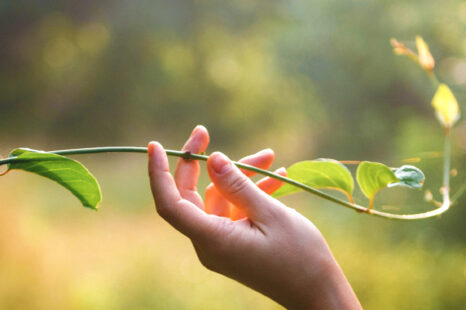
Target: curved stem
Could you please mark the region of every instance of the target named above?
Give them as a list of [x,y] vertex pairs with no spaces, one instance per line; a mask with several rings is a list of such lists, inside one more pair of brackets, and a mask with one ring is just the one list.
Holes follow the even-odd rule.
[[446,130],[445,133],[444,154],[443,178],[443,190],[449,193],[450,173],[450,155],[451,149],[450,134],[450,130]]
[[433,88],[434,88],[435,91],[438,87],[440,83],[436,75],[433,71],[426,71],[427,75],[429,78]]
[[[348,202],[311,187],[292,179],[276,174],[270,171],[261,169],[253,166],[237,162],[233,162],[237,167],[255,172],[267,176],[271,177],[299,188],[303,190],[327,200],[343,206],[349,208],[372,215],[395,220],[416,220],[430,218],[441,214],[448,210],[451,204],[450,201],[448,188],[449,184],[449,178],[448,171],[444,176],[444,183],[443,202],[442,206],[438,209],[423,213],[413,214],[395,214],[374,210],[368,212],[368,208],[359,205],[352,202]],[[86,148],[59,150],[48,152],[60,155],[73,155],[98,153],[121,152],[147,153],[147,147],[96,147],[92,148]],[[193,154],[189,152],[170,150],[166,150],[167,155],[179,157],[189,160],[200,160],[207,161],[209,155]],[[449,136],[446,134],[445,155],[445,163],[444,168],[449,168],[450,161],[449,156]],[[0,160],[0,166],[22,160],[14,157]]]

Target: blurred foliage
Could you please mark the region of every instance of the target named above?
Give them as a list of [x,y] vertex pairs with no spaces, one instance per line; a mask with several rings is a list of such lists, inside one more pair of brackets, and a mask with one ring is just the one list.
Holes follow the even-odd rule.
[[[118,144],[143,145],[154,138],[170,148],[178,148],[195,124],[203,124],[211,131],[211,150],[223,150],[234,158],[270,146],[277,152],[277,166],[319,157],[379,161],[399,167],[403,158],[422,157],[418,165],[426,174],[425,188],[440,196],[442,132],[430,104],[434,91],[424,73],[407,59],[393,56],[388,38],[395,37],[412,49],[416,35],[423,36],[436,60],[437,75],[453,90],[462,111],[466,111],[466,2],[453,0],[437,1],[235,1],[231,2],[171,0],[155,1],[16,1],[0,1],[0,151],[4,154],[18,146],[45,149]],[[274,303],[238,284],[202,269],[187,241],[153,215],[145,171],[145,159],[137,154],[80,156],[101,181],[105,199],[98,214],[84,210],[67,193],[35,178],[16,173],[0,178],[0,203],[4,212],[0,215],[0,309],[273,309]],[[465,196],[441,218],[413,223],[392,222],[361,215],[301,194],[284,201],[309,216],[324,233],[366,309],[457,309],[466,303],[466,265]],[[424,193],[391,188],[376,195],[381,208],[398,212],[417,212],[433,207],[422,203]],[[453,166],[459,172],[452,180],[452,193],[465,183],[466,123],[460,119],[453,136]],[[357,202],[368,203],[359,191]]]

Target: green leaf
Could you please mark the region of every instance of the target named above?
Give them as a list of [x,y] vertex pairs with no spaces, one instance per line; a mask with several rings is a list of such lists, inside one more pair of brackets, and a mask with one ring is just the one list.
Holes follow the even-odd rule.
[[[346,167],[337,161],[329,159],[318,159],[320,160],[305,161],[299,162],[294,164],[287,169],[287,177],[307,185],[314,188],[325,188],[338,190],[344,192],[352,202],[352,194],[354,187],[354,182],[350,172]],[[301,191],[301,189],[290,184],[286,183],[272,195],[278,197]]]
[[416,167],[408,165],[401,166],[403,167],[392,169],[392,170],[399,181],[400,182],[389,184],[389,187],[397,186],[401,185],[406,187],[418,189],[422,187],[425,179],[425,177],[422,171]]
[[94,177],[81,163],[66,157],[56,154],[22,148],[11,151],[10,157],[17,157],[18,161],[9,164],[7,169],[12,170],[14,169],[28,171],[50,179],[58,183],[67,189],[75,196],[79,199],[84,206],[92,209],[96,209],[98,204],[101,200],[101,193],[99,185]]
[[394,183],[399,181],[392,170],[388,167],[380,163],[364,161],[365,162],[360,163],[357,170],[357,181],[361,189],[365,196],[371,200],[371,206],[373,198],[378,191],[383,188],[388,186],[389,184]]

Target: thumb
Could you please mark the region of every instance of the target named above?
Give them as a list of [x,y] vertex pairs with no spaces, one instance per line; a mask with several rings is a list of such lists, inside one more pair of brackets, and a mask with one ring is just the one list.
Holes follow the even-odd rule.
[[210,178],[218,190],[223,196],[237,207],[243,210],[251,220],[265,222],[272,217],[277,206],[275,200],[260,189],[233,164],[226,155],[219,152],[214,152],[209,158],[207,162],[207,167]]

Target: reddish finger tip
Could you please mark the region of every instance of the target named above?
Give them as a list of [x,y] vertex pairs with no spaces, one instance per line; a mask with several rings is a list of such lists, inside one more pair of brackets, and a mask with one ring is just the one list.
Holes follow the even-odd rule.
[[155,142],[153,141],[152,141],[148,143],[148,155],[149,157],[153,156],[155,146]]
[[210,138],[207,130],[204,126],[200,125],[197,125],[193,130],[189,138],[189,139],[185,145],[185,147],[193,143],[193,141],[198,141],[194,143],[199,144],[200,150],[193,150],[193,152],[204,152],[207,147],[210,141]]
[[150,141],[148,145],[148,154],[150,157],[154,156],[154,155],[158,148],[159,149],[163,149],[163,147],[160,143],[155,141]]
[[202,125],[196,125],[193,130],[191,134],[191,136],[197,135],[198,133],[202,132],[208,135],[208,132],[206,128]]
[[207,133],[207,128],[204,126],[200,124],[199,124],[195,126],[194,130],[199,130],[206,131]]
[[288,175],[287,174],[286,168],[282,167],[278,169],[275,171],[275,172],[280,175],[284,176]]
[[200,129],[199,126],[195,126],[191,133],[190,137],[191,137],[195,136]]
[[260,155],[266,155],[273,156],[275,155],[273,150],[271,148],[268,148],[264,149],[258,152],[257,154]]

